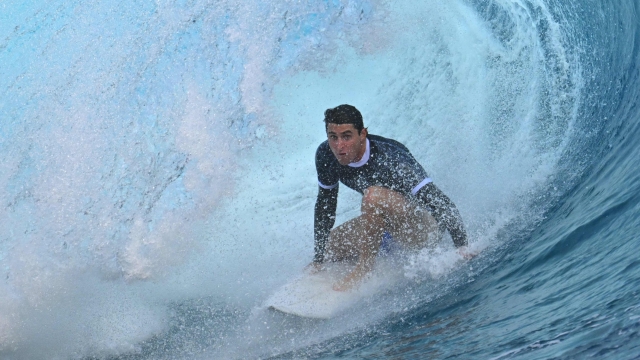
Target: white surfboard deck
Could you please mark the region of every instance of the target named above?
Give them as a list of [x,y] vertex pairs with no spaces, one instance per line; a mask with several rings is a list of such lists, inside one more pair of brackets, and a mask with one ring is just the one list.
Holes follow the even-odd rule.
[[379,279],[366,281],[360,286],[347,291],[333,291],[333,284],[346,275],[351,268],[348,264],[331,264],[324,270],[314,274],[302,274],[283,286],[270,297],[265,304],[267,308],[285,313],[309,318],[324,319],[332,318],[353,306],[359,301],[381,289],[384,282]]

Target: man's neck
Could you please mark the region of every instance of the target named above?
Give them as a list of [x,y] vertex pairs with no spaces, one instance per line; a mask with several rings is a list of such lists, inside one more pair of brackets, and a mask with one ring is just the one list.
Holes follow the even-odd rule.
[[360,167],[367,163],[369,159],[370,155],[370,148],[369,139],[365,138],[366,143],[364,148],[362,152],[359,157],[360,160],[348,164],[348,166],[353,167]]

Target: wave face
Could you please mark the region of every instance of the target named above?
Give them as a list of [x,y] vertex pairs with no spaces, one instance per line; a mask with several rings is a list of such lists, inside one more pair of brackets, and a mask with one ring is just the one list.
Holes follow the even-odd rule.
[[[640,9],[637,1],[492,0],[420,1],[337,0],[312,2],[284,1],[52,1],[30,4],[12,0],[3,2],[0,18],[0,311],[0,358],[17,359],[333,358],[404,357],[534,358],[639,357],[635,343],[640,327],[638,246],[640,175],[637,169],[640,109]],[[274,290],[299,272],[312,258],[312,210],[317,189],[313,155],[323,137],[322,111],[347,102],[361,109],[370,132],[402,141],[459,207],[478,257],[462,262],[449,242],[413,255],[401,265],[405,280],[338,318],[321,322],[288,318],[265,312],[261,305]],[[338,222],[358,215],[359,195],[343,189],[339,198]]]

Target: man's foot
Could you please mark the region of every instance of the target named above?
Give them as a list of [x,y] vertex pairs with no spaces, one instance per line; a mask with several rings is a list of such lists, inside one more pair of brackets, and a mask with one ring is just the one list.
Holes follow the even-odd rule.
[[358,285],[368,272],[360,267],[356,267],[356,268],[349,273],[349,274],[339,281],[334,284],[332,288],[336,291],[346,291],[350,290],[357,285]]

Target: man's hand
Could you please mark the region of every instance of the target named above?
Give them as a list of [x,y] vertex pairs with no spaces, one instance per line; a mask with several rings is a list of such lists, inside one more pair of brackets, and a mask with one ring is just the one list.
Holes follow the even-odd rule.
[[309,274],[315,274],[319,272],[324,270],[325,268],[323,263],[313,262],[313,261],[303,269],[303,270]]
[[462,246],[457,249],[458,254],[467,260],[471,259],[476,256],[477,256],[477,252],[470,251],[467,246]]

